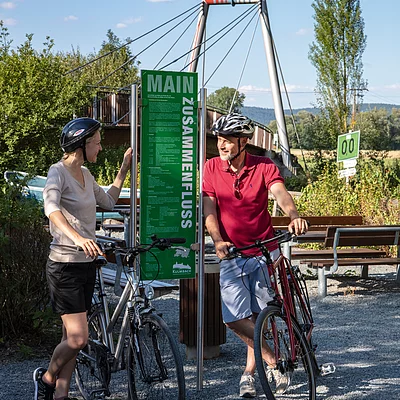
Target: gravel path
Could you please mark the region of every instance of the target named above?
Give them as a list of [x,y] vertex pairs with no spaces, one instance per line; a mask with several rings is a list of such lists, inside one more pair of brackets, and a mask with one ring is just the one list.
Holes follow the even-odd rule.
[[[328,296],[322,300],[317,298],[317,280],[307,280],[316,326],[314,337],[318,346],[317,357],[320,363],[333,362],[337,369],[335,373],[318,379],[318,399],[335,400],[367,399],[372,400],[399,400],[400,393],[400,286],[394,282],[394,267],[372,267],[371,279],[366,280],[342,276],[328,280]],[[188,399],[238,399],[238,384],[245,361],[245,346],[229,331],[226,344],[221,346],[221,355],[216,359],[204,361],[204,382],[202,391],[196,391],[196,362],[185,360],[185,370]],[[0,365],[0,400],[23,400],[33,398],[32,372],[38,366],[46,366],[49,360],[38,359]],[[155,307],[161,312],[174,333],[178,338],[179,323],[178,319],[179,293],[177,292],[156,300]],[[185,347],[180,345],[182,356],[185,357]],[[258,383],[258,394],[263,392]],[[71,394],[79,397],[76,392]]]

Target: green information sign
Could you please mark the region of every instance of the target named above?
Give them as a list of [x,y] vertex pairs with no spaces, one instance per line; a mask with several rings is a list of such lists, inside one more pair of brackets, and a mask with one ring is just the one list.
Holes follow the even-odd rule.
[[356,131],[354,132],[347,133],[338,136],[337,155],[337,162],[354,159],[358,158],[359,154],[360,131]]
[[195,276],[195,252],[190,249],[190,245],[196,241],[197,203],[197,163],[198,119],[197,104],[198,82],[196,73],[142,70],[142,109],[141,132],[140,173],[140,239],[142,243],[150,242],[151,235],[155,234],[161,238],[182,237],[186,239],[186,243],[165,251],[154,250],[155,257],[149,253],[141,254],[141,270],[143,279],[166,279],[191,278]]

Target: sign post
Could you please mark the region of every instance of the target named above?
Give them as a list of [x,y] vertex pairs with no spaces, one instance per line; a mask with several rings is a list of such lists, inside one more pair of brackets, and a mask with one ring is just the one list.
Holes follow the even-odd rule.
[[356,171],[355,167],[357,163],[357,159],[359,155],[360,131],[357,131],[344,134],[338,136],[337,153],[337,162],[343,162],[344,169],[338,171],[339,173],[339,177],[346,177],[346,181],[349,178],[347,177],[355,175]]
[[197,159],[198,123],[197,100],[198,86],[196,73],[142,70],[142,103],[140,177],[141,198],[140,217],[140,239],[144,244],[154,234],[160,237],[184,237],[186,241],[185,245],[175,247],[175,251],[161,251],[154,249],[154,256],[148,252],[141,254],[141,269],[143,279],[175,279],[195,277],[195,253],[189,246],[196,242],[197,204]]

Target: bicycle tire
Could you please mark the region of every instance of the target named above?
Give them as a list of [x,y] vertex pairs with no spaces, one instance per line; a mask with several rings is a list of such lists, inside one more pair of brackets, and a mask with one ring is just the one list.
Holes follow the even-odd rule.
[[[319,368],[315,353],[316,347],[317,347],[313,341],[312,335],[310,331],[312,322],[312,311],[310,306],[306,284],[302,275],[300,271],[292,270],[292,277],[297,280],[301,293],[299,294],[296,290],[293,284],[290,284],[290,288],[293,305],[295,314],[294,316],[306,339],[311,350],[310,356],[314,370],[315,375],[320,375],[320,368]],[[311,317],[311,322],[303,309],[299,295],[302,296],[309,313]]]
[[131,400],[152,399],[174,399],[185,400],[185,381],[183,367],[183,362],[176,342],[169,328],[163,319],[156,314],[150,313],[141,317],[141,327],[132,327],[130,337],[127,363],[129,392]]
[[85,400],[89,400],[96,398],[100,395],[109,396],[110,394],[108,387],[111,377],[111,370],[108,361],[108,356],[109,350],[104,344],[104,339],[106,334],[105,317],[103,308],[99,303],[95,303],[89,313],[88,318],[89,337],[87,346],[79,352],[76,362],[75,371],[75,380],[78,388],[82,396]]
[[267,344],[274,354],[277,355],[277,368],[281,374],[291,375],[290,384],[284,393],[284,399],[295,398],[301,400],[316,400],[316,383],[314,371],[310,355],[311,351],[305,338],[299,326],[294,318],[290,317],[295,338],[295,344],[297,347],[297,355],[296,360],[291,360],[290,351],[291,353],[289,331],[286,317],[282,312],[280,307],[274,306],[269,306],[262,310],[256,321],[254,337],[254,350],[257,370],[263,390],[268,400],[275,400],[278,394],[275,394],[276,385],[271,377],[271,372],[268,372],[267,365],[262,356],[262,346]]

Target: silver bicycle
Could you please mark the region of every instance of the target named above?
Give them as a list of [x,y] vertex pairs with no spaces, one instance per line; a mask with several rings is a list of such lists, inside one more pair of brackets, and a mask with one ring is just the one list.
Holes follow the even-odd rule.
[[[75,377],[78,388],[85,400],[105,399],[117,392],[130,400],[143,399],[185,399],[185,382],[182,359],[180,355],[177,343],[166,323],[156,312],[151,303],[154,293],[150,284],[144,287],[140,285],[140,268],[136,260],[138,255],[155,247],[164,250],[170,248],[173,243],[184,243],[186,239],[176,238],[157,238],[154,234],[150,245],[138,245],[132,248],[123,248],[111,243],[105,245],[105,251],[113,251],[116,257],[117,269],[114,289],[120,298],[111,316],[101,267],[107,263],[105,259],[99,258],[98,274],[91,309],[88,314],[89,336],[88,345],[78,354],[75,371]],[[113,373],[123,370],[127,370],[127,382],[112,384]],[[120,285],[122,269],[126,269],[126,283],[123,292]]]

